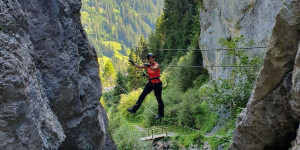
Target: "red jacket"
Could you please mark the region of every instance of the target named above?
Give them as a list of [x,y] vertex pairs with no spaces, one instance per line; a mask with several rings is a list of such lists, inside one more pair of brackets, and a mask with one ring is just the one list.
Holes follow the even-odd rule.
[[[150,80],[152,78],[160,77],[160,67],[158,70],[154,71],[150,69],[150,67],[147,68],[147,73],[148,73]],[[162,81],[158,78],[159,79],[152,79],[151,82],[152,83],[158,83]],[[158,65],[156,62],[153,66]]]

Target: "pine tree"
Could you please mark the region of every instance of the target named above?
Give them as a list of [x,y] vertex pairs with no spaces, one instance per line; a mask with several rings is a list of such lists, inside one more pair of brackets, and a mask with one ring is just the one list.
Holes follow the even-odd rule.
[[126,78],[121,72],[117,72],[116,83],[116,87],[114,89],[114,95],[117,96],[118,96],[127,92],[128,88],[127,90],[126,81],[127,83]]
[[145,36],[141,36],[139,41],[138,46],[136,50],[137,50],[137,55],[143,60],[146,56],[148,52],[148,45],[144,37]]
[[[143,71],[141,70],[139,70],[133,66],[129,63],[128,64],[127,70],[128,74],[128,88],[130,91],[134,89],[136,89],[140,87],[142,87],[145,85],[147,78],[146,80],[143,76]],[[129,56],[129,59],[131,59],[135,61],[136,63],[141,62],[141,61],[133,51],[132,48]]]
[[103,75],[103,79],[104,79],[103,83],[107,83],[103,86],[112,86],[114,81],[115,81],[116,77],[116,73],[114,68],[111,62],[108,60],[104,66]]

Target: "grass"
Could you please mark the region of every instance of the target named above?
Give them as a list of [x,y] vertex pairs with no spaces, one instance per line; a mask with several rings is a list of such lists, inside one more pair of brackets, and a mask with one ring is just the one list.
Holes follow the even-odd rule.
[[114,8],[114,11],[115,13],[119,13],[120,15],[120,11],[119,10]]
[[121,43],[114,41],[104,41],[103,44],[107,46],[110,45],[112,46],[114,50],[121,50]]
[[110,58],[105,56],[103,56],[103,58],[98,57],[98,62],[100,66],[100,67],[104,67],[104,65],[109,59],[110,61]]
[[201,105],[203,111],[203,115],[199,116],[198,117],[198,122],[202,122],[200,124],[200,129],[201,131],[206,133],[210,131],[211,131],[211,129],[215,126],[218,121],[218,115],[210,110],[210,109],[207,103],[205,102],[204,101]]

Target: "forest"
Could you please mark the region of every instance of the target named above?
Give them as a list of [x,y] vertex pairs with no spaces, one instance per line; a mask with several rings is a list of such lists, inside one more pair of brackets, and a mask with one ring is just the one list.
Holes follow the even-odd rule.
[[[176,133],[176,136],[169,139],[163,139],[163,141],[171,141],[170,149],[181,149],[193,147],[202,148],[206,140],[214,150],[220,147],[227,148],[231,142],[237,116],[245,106],[250,96],[259,67],[249,68],[233,68],[229,79],[211,79],[206,68],[173,67],[176,66],[203,66],[202,52],[198,51],[200,34],[199,10],[202,5],[201,1],[191,0],[187,1],[181,0],[164,0],[163,9],[163,13],[157,17],[155,24],[153,18],[154,17],[144,16],[140,18],[151,18],[148,25],[144,22],[129,17],[125,14],[131,12],[123,12],[125,7],[138,8],[142,4],[143,11],[147,11],[147,7],[151,7],[150,3],[132,5],[131,1],[125,4],[117,1],[116,3],[103,1],[103,7],[107,8],[107,21],[102,27],[98,26],[91,30],[107,30],[94,37],[87,26],[85,29],[89,35],[89,39],[99,37],[100,41],[113,40],[118,39],[124,43],[121,49],[128,48],[127,54],[129,59],[133,60],[138,64],[142,64],[146,62],[146,54],[150,52],[155,54],[155,60],[160,63],[162,73],[161,77],[163,84],[163,91],[162,98],[165,104],[165,116],[160,122],[154,118],[157,111],[157,104],[156,99],[153,93],[148,96],[137,113],[133,115],[125,110],[131,107],[135,103],[142,91],[148,79],[144,77],[145,71],[133,67],[127,60],[121,64],[115,62],[113,56],[115,52],[111,49],[105,50],[100,47],[99,49],[103,50],[103,54],[99,53],[99,62],[103,67],[103,73],[100,72],[103,87],[112,87],[104,93],[100,101],[107,111],[109,118],[109,125],[110,131],[119,149],[145,149],[151,147],[152,143],[139,141],[141,137],[146,136],[134,126],[138,126],[144,128],[152,128],[164,126],[168,127],[170,131]],[[235,51],[236,47],[256,46],[253,40],[240,36],[232,39],[219,39],[218,48],[233,48],[226,54],[228,58],[234,58],[234,62],[230,62],[221,65],[262,65],[262,58],[253,56],[246,51],[241,50]],[[102,55],[112,58],[112,61],[106,60],[105,65],[100,60]],[[97,6],[96,10],[101,8],[90,1],[87,5]],[[117,3],[120,7],[119,12],[111,6],[117,6]],[[135,22],[128,30],[125,24],[129,24]],[[118,12],[121,18],[116,20],[114,19]],[[107,28],[108,22],[115,22],[111,26]],[[126,47],[126,45],[138,45],[135,47]],[[147,26],[154,23],[155,27]],[[122,66],[125,71],[116,66]],[[156,10],[150,13],[158,12],[160,10]],[[87,24],[83,18],[83,24]],[[108,55],[107,51],[113,54]],[[154,4],[158,2],[152,1]],[[134,30],[130,29],[134,26]],[[137,35],[141,35],[139,39]],[[98,25],[102,23],[95,23]]]
[[300,150],[300,0],[244,1],[233,0],[81,0],[0,0],[0,149],[19,150],[35,149],[72,150],[80,149],[95,150],[254,150]]
[[101,65],[101,71],[103,71],[105,62],[106,63],[109,59],[117,71],[118,70],[124,73],[126,66],[121,64],[123,64],[127,62],[124,60],[128,58],[129,49],[137,44],[137,41],[142,37],[147,38],[150,33],[155,27],[156,20],[157,16],[161,15],[162,11],[163,0],[157,0],[146,1],[130,0],[126,1],[118,0],[83,0],[82,2],[81,17],[82,23],[85,30],[88,36],[90,42],[96,50]]

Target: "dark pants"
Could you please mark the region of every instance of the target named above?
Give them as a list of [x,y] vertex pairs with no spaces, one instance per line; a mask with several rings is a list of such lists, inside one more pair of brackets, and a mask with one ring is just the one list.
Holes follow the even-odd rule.
[[146,84],[144,89],[138,100],[134,106],[132,108],[135,113],[138,110],[146,96],[147,96],[153,89],[158,103],[158,108],[159,114],[160,116],[164,116],[164,104],[161,98],[162,90],[162,83],[160,82],[161,83],[154,84],[148,83]]

